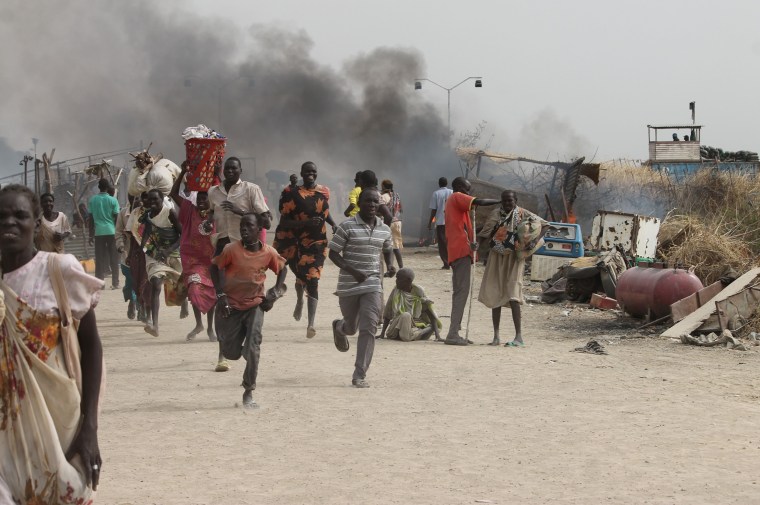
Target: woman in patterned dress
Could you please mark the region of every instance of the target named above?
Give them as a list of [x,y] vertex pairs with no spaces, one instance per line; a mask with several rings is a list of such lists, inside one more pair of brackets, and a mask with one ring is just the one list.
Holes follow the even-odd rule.
[[288,186],[283,191],[279,201],[280,222],[276,230],[273,245],[280,255],[285,258],[290,268],[296,276],[296,288],[297,300],[293,315],[296,321],[301,319],[303,304],[303,295],[305,290],[307,297],[307,311],[308,317],[306,338],[313,338],[316,334],[314,323],[318,301],[318,284],[327,254],[327,245],[326,224],[330,224],[335,230],[335,224],[330,214],[328,202],[330,195],[329,188],[316,183],[317,167],[313,162],[305,162],[301,167],[302,186]]

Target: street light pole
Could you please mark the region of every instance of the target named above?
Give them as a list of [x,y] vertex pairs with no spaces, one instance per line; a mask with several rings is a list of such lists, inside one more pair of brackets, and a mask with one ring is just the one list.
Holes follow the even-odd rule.
[[26,186],[28,186],[28,161],[30,161],[33,159],[31,155],[25,154],[23,158],[19,163],[19,165],[23,165],[24,167],[24,178],[23,178],[25,187]]
[[447,118],[448,134],[449,146],[451,149],[451,105],[450,98],[452,90],[470,80],[475,80],[475,87],[478,88],[482,87],[482,77],[472,76],[466,78],[460,82],[450,87],[446,87],[428,78],[419,78],[415,79],[415,90],[422,90],[422,81],[426,81],[439,87],[447,92]]

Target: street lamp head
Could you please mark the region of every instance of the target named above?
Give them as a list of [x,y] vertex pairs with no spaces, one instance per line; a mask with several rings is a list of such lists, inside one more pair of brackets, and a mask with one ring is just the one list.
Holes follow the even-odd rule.
[[422,88],[422,83],[419,81],[415,81],[414,88],[416,90],[421,90]]
[[477,88],[481,88],[482,86],[482,81],[481,79],[477,79],[476,81],[475,79],[475,87]]

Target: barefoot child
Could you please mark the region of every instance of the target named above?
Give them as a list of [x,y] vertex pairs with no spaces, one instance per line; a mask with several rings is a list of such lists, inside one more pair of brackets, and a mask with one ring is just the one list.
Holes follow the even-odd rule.
[[277,281],[273,292],[282,293],[286,290],[284,283],[287,271],[284,267],[286,262],[271,246],[264,244],[259,240],[260,224],[261,218],[254,214],[245,214],[240,221],[240,232],[241,240],[226,245],[220,254],[213,258],[210,271],[217,293],[217,308],[216,325],[221,351],[226,359],[238,360],[241,356],[247,361],[242,384],[244,388],[243,401],[244,408],[257,408],[251,393],[256,387],[256,382],[262,337],[262,329],[265,311],[271,309],[276,296],[265,296],[264,284],[267,268],[277,274]]

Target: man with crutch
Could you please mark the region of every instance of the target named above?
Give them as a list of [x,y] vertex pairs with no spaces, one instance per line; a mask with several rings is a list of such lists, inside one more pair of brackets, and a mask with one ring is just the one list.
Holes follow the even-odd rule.
[[445,210],[445,230],[447,242],[448,259],[451,266],[453,287],[452,296],[452,307],[449,330],[444,344],[464,346],[469,343],[467,338],[463,338],[459,334],[466,304],[471,291],[471,283],[473,279],[474,258],[473,254],[476,248],[474,224],[470,214],[474,207],[495,205],[501,202],[497,199],[486,199],[470,196],[471,184],[463,177],[456,177],[452,183],[453,194],[447,200]]

